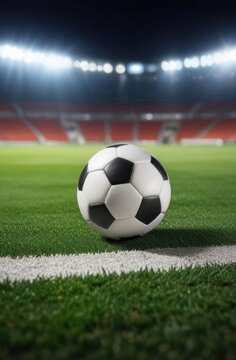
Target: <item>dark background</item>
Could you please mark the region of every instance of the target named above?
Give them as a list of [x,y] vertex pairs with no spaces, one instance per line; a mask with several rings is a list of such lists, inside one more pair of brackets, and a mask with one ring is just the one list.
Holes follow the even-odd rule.
[[[166,58],[196,55],[236,45],[236,3],[232,2],[217,3],[198,1],[168,1],[100,0],[88,0],[86,1],[10,1],[1,4],[0,19],[0,40],[3,44],[7,42],[37,49],[58,51],[71,56],[88,59],[110,61],[138,61],[159,63]],[[191,73],[185,71],[173,79],[162,74],[149,78],[121,77],[114,75],[94,74],[83,74],[73,71],[69,74],[60,74],[40,73],[41,70],[0,63],[0,99],[21,100],[57,100],[90,102],[123,101],[195,101],[199,99],[229,99],[235,96],[235,86],[234,73],[216,74],[211,69],[203,72],[201,79],[196,76],[196,70]]]

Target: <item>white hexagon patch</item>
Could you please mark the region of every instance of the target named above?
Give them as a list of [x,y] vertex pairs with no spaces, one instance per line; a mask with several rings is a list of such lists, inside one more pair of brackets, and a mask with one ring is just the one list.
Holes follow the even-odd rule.
[[98,170],[100,171],[94,171],[88,174],[84,183],[83,188],[83,193],[87,200],[90,205],[92,204],[103,203],[105,200],[107,194],[111,186],[111,185],[108,179],[103,170]]
[[131,178],[131,182],[135,188],[141,195],[145,197],[148,196],[155,196],[160,194],[162,189],[163,183],[163,178],[161,175],[154,166],[150,163],[138,163],[140,164],[135,164],[134,170]]

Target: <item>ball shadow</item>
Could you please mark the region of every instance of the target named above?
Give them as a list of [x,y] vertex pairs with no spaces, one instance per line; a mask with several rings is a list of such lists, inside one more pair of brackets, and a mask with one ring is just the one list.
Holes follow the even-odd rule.
[[225,230],[208,228],[200,229],[160,229],[162,228],[154,230],[150,233],[142,237],[138,237],[116,241],[110,239],[102,238],[111,245],[114,244],[123,250],[146,250],[155,248],[156,249],[174,248],[181,247],[194,247],[213,246],[229,244],[233,244],[232,235],[231,231]]

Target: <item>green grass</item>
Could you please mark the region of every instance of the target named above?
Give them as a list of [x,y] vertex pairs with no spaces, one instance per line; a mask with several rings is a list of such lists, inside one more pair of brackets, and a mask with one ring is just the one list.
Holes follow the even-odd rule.
[[156,273],[148,272],[132,273],[120,276],[116,275],[51,280],[39,280],[31,284],[27,282],[15,284],[0,284],[0,360],[13,359],[31,360],[38,359],[133,359],[137,360],[156,359],[215,359],[235,359],[236,347],[235,337],[236,331],[236,269],[235,265],[220,267],[216,266],[179,271],[173,270],[166,273]]
[[89,146],[31,147],[0,147],[0,256],[36,255],[61,253],[66,254],[73,253],[109,251],[120,249],[144,249],[154,247],[198,246],[214,244],[234,244],[236,237],[235,212],[236,194],[235,190],[236,172],[236,147],[226,147],[218,148],[208,147],[148,146],[147,150],[158,156],[168,170],[172,187],[172,201],[169,211],[160,227],[140,240],[117,242],[108,241],[93,230],[89,228],[80,215],[76,200],[76,188],[79,175],[84,165],[88,160],[101,146]]
[[[170,271],[165,273],[144,272],[117,275],[49,280],[38,280],[31,282],[0,284],[0,360],[20,359],[25,360],[46,359],[118,359],[126,360],[165,359],[171,360],[198,359],[234,359],[236,351],[236,265],[229,265]],[[111,251],[119,249],[145,249],[157,247],[195,246],[229,244],[236,244],[236,224],[235,220],[236,196],[235,188],[236,174],[236,147],[231,146],[219,148],[208,147],[148,146],[147,150],[159,157],[168,170],[172,187],[172,200],[170,209],[161,226],[143,238],[120,242],[109,241],[90,229],[79,213],[76,198],[76,188],[79,175],[85,163],[101,146],[30,147],[0,147],[0,256],[13,256]]]

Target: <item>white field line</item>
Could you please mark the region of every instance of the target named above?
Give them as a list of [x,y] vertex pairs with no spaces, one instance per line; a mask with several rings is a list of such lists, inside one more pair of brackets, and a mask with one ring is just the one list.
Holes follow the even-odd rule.
[[125,251],[69,255],[34,256],[13,258],[9,257],[0,257],[0,283],[6,280],[13,281],[33,280],[37,278],[49,278],[75,276],[85,276],[89,275],[117,273],[118,274],[131,272],[135,272],[146,269],[155,271],[160,270],[165,271],[174,268],[178,269],[190,266],[203,266],[207,264],[217,264],[221,265],[225,264],[236,263],[236,245],[231,246],[209,247],[191,247],[169,248],[161,248],[142,251]]

